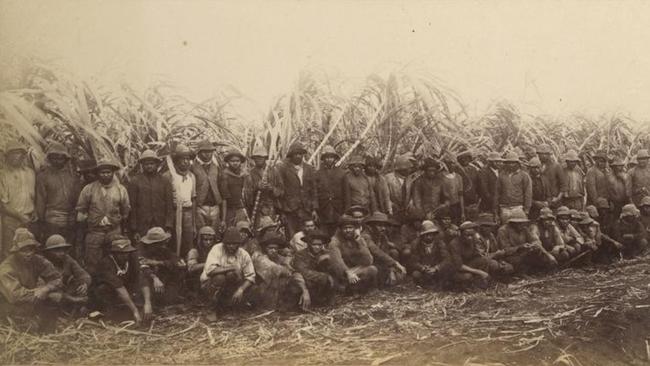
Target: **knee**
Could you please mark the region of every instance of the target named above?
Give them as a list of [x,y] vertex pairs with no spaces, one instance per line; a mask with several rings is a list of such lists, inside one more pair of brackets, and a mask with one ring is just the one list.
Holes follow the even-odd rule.
[[240,278],[239,273],[238,273],[235,271],[229,271],[231,272],[227,272],[224,277],[225,282],[230,283],[232,283],[239,282]]
[[372,265],[366,268],[366,272],[369,277],[376,277],[378,274],[378,269],[376,266]]

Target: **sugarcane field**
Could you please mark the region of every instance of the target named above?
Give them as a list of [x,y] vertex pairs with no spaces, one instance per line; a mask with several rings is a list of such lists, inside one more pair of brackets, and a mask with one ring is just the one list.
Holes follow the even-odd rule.
[[474,366],[537,365],[650,365],[650,68],[650,2],[548,2],[492,0],[483,2],[203,1],[4,0],[0,2],[0,364],[112,365],[117,364],[314,365],[451,365]]

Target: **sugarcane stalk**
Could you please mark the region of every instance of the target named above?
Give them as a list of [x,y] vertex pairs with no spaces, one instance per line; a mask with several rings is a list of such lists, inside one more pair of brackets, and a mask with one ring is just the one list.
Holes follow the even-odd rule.
[[366,127],[360,136],[353,144],[348,150],[338,161],[335,165],[337,167],[341,166],[342,162],[353,152],[365,137],[368,133],[373,125],[375,124],[377,119],[383,108],[384,103],[383,101],[377,109],[374,115],[368,122]]
[[[176,200],[175,223],[176,245],[176,252],[177,256],[180,256],[181,245],[182,239],[182,207],[179,201],[177,196]],[[179,174],[178,174],[171,158],[171,154],[166,156],[166,160],[173,182],[180,178]]]

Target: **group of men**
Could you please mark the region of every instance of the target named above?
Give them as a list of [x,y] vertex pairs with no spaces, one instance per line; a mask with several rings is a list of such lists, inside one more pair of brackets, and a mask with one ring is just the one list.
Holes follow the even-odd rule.
[[2,244],[0,248],[0,308],[7,312],[36,314],[44,331],[52,329],[61,311],[84,315],[90,310],[128,309],[136,323],[148,320],[159,307],[198,297],[214,307],[215,316],[232,308],[259,307],[278,309],[302,309],[331,304],[336,293],[356,293],[398,284],[410,277],[418,285],[451,290],[486,285],[490,280],[501,281],[514,275],[545,272],[561,267],[603,263],[644,254],[650,228],[650,153],[642,148],[629,163],[600,151],[582,158],[572,149],[557,160],[548,145],[502,153],[494,152],[416,156],[410,152],[396,157],[388,174],[380,174],[387,162],[371,156],[352,155],[341,165],[339,154],[330,145],[322,148],[318,170],[306,162],[307,149],[295,142],[281,161],[271,165],[264,148],[257,146],[248,158],[236,149],[226,151],[221,162],[212,143],[204,140],[193,150],[179,143],[166,161],[149,149],[141,153],[135,174],[118,174],[120,164],[104,159],[91,163],[74,161],[64,146],[53,141],[46,151],[46,164],[37,173],[28,163],[26,147],[14,142],[5,147],[5,166],[0,175],[0,212],[2,216]]

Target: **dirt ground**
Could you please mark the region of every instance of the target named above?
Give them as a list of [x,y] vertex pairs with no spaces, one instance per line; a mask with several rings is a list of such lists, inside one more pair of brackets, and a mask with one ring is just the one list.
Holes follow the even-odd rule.
[[645,340],[650,338],[650,300],[648,293],[650,257],[609,266],[567,270],[546,276],[521,279],[509,284],[499,284],[487,290],[468,293],[436,293],[410,285],[379,291],[363,296],[339,298],[335,307],[305,314],[249,313],[225,317],[214,323],[206,321],[207,309],[198,304],[166,308],[149,327],[136,329],[129,323],[65,320],[56,334],[39,337],[20,331],[22,324],[0,326],[0,363],[69,363],[102,364],[128,363],[147,364],[156,363],[249,364],[279,365],[294,364],[421,365],[649,365],[650,349]]

